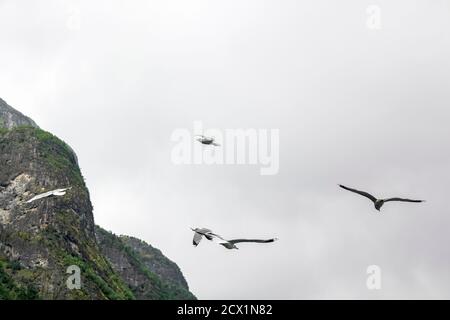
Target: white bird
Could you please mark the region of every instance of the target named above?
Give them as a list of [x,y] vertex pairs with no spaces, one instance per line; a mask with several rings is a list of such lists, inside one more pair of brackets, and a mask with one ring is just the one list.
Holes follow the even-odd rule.
[[349,191],[356,193],[365,197],[369,199],[373,202],[376,209],[376,210],[380,211],[381,207],[387,202],[393,201],[408,202],[412,202],[416,203],[425,202],[425,200],[414,200],[402,198],[397,198],[378,199],[372,195],[366,192],[353,189],[342,185],[338,185],[342,188]]
[[199,137],[196,140],[203,144],[207,145],[220,146],[220,144],[216,143],[214,137],[209,137],[201,135],[196,135],[196,137]]
[[240,249],[235,245],[238,243],[269,243],[274,242],[278,240],[278,238],[266,239],[267,240],[253,239],[239,239],[227,240],[216,234],[211,232],[211,230],[203,228],[198,228],[194,229],[190,228],[195,232],[193,242],[194,246],[197,246],[200,242],[203,236],[207,238],[208,240],[216,242],[221,245],[228,249]]
[[55,196],[63,196],[68,192],[66,191],[71,189],[71,187],[68,188],[58,189],[43,193],[35,196],[31,199],[27,201],[27,203],[31,203],[37,200],[48,197]]

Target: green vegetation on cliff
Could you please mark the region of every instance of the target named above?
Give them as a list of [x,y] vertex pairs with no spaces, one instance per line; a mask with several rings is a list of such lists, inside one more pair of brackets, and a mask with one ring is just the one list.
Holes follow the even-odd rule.
[[21,126],[8,130],[0,128],[0,137],[2,145],[2,149],[8,148],[8,144],[22,147],[33,146],[38,153],[35,155],[35,158],[29,160],[38,160],[50,170],[53,175],[60,175],[68,177],[73,185],[80,187],[85,187],[84,180],[77,164],[76,156],[70,147],[66,143],[50,133],[35,127],[27,126]]
[[35,300],[39,298],[38,292],[31,283],[19,284],[12,276],[12,274],[17,274],[22,268],[19,263],[7,261],[6,259],[0,258],[0,300],[10,300],[14,299],[21,300]]

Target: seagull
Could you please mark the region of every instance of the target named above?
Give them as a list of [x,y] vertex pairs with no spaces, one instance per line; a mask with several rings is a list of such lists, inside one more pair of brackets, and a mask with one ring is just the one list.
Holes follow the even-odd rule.
[[361,195],[369,199],[373,202],[376,209],[376,210],[380,211],[381,207],[387,202],[394,201],[407,202],[411,202],[418,203],[425,202],[425,200],[414,200],[402,198],[394,197],[396,198],[378,199],[376,198],[372,195],[366,192],[353,189],[342,185],[338,185],[344,189]]
[[203,144],[207,145],[220,146],[220,144],[216,143],[214,137],[209,137],[201,135],[196,135],[196,137],[199,137],[196,140]]
[[71,189],[71,187],[67,188],[59,189],[54,190],[44,193],[37,195],[31,199],[27,201],[27,203],[31,203],[37,200],[48,197],[53,196],[63,196],[68,192],[66,191]]
[[240,239],[226,240],[219,235],[212,233],[212,231],[208,229],[200,229],[198,228],[194,229],[190,228],[195,232],[193,243],[196,247],[200,242],[204,235],[208,240],[217,242],[219,244],[228,249],[240,249],[235,245],[238,243],[269,243],[274,242],[278,240],[278,238],[266,239],[267,240],[251,239]]

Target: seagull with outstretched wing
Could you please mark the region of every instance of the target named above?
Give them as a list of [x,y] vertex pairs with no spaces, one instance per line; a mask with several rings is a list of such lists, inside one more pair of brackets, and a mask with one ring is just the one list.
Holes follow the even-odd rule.
[[227,240],[219,235],[214,233],[208,229],[200,229],[198,228],[194,229],[190,228],[195,232],[193,244],[196,246],[198,245],[204,235],[208,239],[221,245],[228,249],[240,249],[235,245],[238,243],[269,243],[274,242],[278,240],[278,238],[267,239],[263,240],[257,239],[239,239]]
[[196,140],[205,145],[221,146],[219,145],[221,144],[216,143],[214,137],[209,137],[202,135],[196,135],[196,137],[199,137]]
[[71,189],[71,187],[68,188],[66,188],[58,189],[46,192],[35,196],[29,200],[28,199],[27,203],[31,203],[37,200],[53,196],[63,196],[68,192],[66,191]]
[[397,198],[399,197],[383,199],[378,199],[372,195],[366,192],[351,188],[347,187],[343,185],[338,185],[342,188],[349,191],[363,196],[369,199],[373,202],[376,209],[376,210],[380,211],[381,207],[387,202],[396,201],[405,202],[409,202],[418,203],[425,202],[425,200],[415,200],[403,198]]

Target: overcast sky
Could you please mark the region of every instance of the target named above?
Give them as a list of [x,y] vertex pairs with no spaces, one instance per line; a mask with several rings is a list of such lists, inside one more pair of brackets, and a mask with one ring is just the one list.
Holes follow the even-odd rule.
[[[181,268],[193,293],[202,299],[450,298],[450,215],[448,202],[450,186],[450,4],[447,0],[345,1],[180,0],[140,1],[24,1],[0,0],[0,97],[70,144],[76,151],[91,194],[96,223],[112,232],[136,236],[160,249]],[[171,135],[178,127],[192,130],[194,121],[202,121],[205,128],[232,129],[280,129],[280,169],[277,175],[261,176],[256,165],[173,165]],[[191,227],[208,227],[225,237],[280,237],[274,245],[242,244],[239,250],[229,250],[208,241],[193,248]],[[427,199],[425,204],[388,203],[379,214],[368,200],[338,188],[338,183],[363,189],[381,197],[403,196]],[[382,290],[371,291],[366,288],[366,268],[374,264],[382,269]],[[367,6],[376,4],[381,10],[381,29],[369,29]]]

